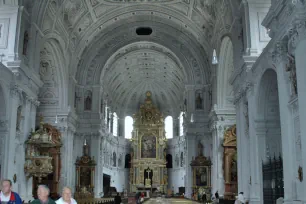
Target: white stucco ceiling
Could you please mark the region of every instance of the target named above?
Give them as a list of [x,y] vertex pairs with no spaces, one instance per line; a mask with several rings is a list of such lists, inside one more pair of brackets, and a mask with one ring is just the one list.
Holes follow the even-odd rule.
[[[135,110],[143,100],[146,91],[151,91],[154,102],[164,111],[171,111],[178,108],[184,100],[185,85],[195,85],[199,87],[209,83],[210,77],[210,67],[209,60],[212,49],[211,39],[216,17],[216,8],[215,1],[209,0],[82,0],[51,0],[48,4],[41,1],[38,12],[46,5],[43,19],[37,22],[45,36],[57,38],[63,48],[72,53],[69,62],[69,73],[74,76],[79,86],[88,88],[101,85],[103,89],[103,96],[112,104],[108,104],[114,109]],[[153,33],[149,36],[137,36],[135,30],[139,27],[152,27]]]
[[134,110],[139,107],[139,103],[144,101],[146,91],[151,91],[153,102],[165,111],[172,109],[171,104],[177,103],[177,101],[183,100],[183,95],[184,85],[186,82],[186,75],[182,66],[178,58],[166,48],[151,42],[136,42],[138,43],[131,44],[118,50],[108,61],[103,69],[101,80],[102,85],[106,90],[105,94],[109,97],[110,100],[116,102],[116,106],[114,108],[124,107],[129,110]]

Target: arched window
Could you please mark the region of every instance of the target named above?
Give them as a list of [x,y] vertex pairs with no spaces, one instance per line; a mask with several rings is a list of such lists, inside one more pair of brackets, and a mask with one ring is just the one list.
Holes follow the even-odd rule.
[[184,123],[183,119],[184,120],[183,112],[181,112],[179,118],[179,132],[180,136],[183,136],[184,132],[183,121]]
[[165,126],[166,138],[168,139],[172,139],[173,137],[173,120],[172,116],[167,116],[165,119]]
[[130,116],[126,116],[125,119],[125,137],[126,139],[130,139],[132,138],[133,124],[133,118]]
[[114,131],[112,131],[114,136],[118,136],[118,117],[116,113],[114,111],[113,116],[113,128],[112,126],[113,130]]

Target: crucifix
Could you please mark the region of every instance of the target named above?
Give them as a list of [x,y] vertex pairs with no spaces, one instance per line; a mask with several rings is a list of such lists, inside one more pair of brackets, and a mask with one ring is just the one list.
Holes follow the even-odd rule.
[[152,171],[152,170],[148,168],[146,171],[147,173],[147,179],[145,179],[145,186],[151,186],[151,180],[149,176],[149,175]]
[[148,177],[149,179],[149,173],[153,172],[152,171],[152,170],[148,168],[146,171],[148,175],[147,179]]

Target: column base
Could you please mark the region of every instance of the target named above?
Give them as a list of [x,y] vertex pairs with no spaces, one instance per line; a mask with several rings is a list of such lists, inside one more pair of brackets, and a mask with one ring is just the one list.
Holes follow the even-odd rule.
[[306,201],[291,201],[293,200],[289,201],[288,200],[283,202],[285,203],[283,204],[306,204]]
[[256,197],[251,198],[249,200],[249,204],[261,204],[264,202],[259,199],[261,198]]

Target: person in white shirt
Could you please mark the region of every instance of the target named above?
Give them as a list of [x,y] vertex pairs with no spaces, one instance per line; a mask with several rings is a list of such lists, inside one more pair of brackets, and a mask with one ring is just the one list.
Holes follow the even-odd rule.
[[236,198],[235,204],[244,204],[246,202],[244,196],[243,197],[243,192],[240,192],[238,196]]
[[77,204],[76,199],[75,201],[72,197],[72,190],[68,187],[64,187],[62,191],[62,197],[56,201],[56,204]]

